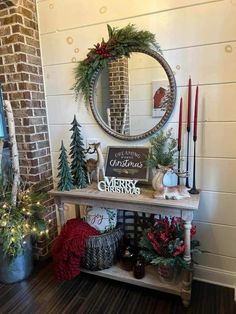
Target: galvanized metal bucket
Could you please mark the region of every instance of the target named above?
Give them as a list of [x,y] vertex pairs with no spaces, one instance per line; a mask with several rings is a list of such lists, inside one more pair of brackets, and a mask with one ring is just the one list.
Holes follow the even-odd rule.
[[7,284],[14,283],[25,279],[31,274],[33,267],[32,245],[30,236],[27,236],[24,240],[23,248],[23,252],[14,259],[13,260],[9,260],[4,254],[1,246],[0,247],[0,281]]

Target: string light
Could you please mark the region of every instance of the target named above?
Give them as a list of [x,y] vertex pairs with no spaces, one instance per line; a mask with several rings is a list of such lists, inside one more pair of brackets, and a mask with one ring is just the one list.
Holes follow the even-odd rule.
[[40,202],[39,201],[35,204],[40,205]]
[[3,206],[3,209],[6,209],[7,207],[7,205],[5,203]]

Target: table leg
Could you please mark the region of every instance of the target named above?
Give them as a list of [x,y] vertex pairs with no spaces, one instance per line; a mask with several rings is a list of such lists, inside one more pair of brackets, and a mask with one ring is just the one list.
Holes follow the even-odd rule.
[[185,269],[183,271],[183,276],[181,292],[181,296],[182,302],[184,306],[184,307],[188,307],[190,304],[191,299],[191,295],[192,277],[192,271]]
[[192,225],[193,213],[189,211],[183,211],[182,213],[182,217],[185,221],[184,226],[184,240],[187,247],[186,247],[184,255],[184,260],[186,261],[187,265],[187,269],[184,269],[184,274],[182,283],[181,296],[184,307],[188,307],[190,303],[191,297],[192,276],[191,257],[191,229]]
[[60,228],[61,229],[65,223],[64,207],[64,203],[59,199],[55,199],[55,201],[58,211],[59,216]]

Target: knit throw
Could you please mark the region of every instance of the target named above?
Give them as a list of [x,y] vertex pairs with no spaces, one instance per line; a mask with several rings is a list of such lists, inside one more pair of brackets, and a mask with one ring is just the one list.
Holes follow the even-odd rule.
[[56,239],[52,249],[52,253],[54,269],[55,275],[58,280],[69,280],[75,277],[80,274],[80,262],[85,253],[86,239],[90,236],[99,234],[99,232],[85,222],[80,219],[72,219],[67,221],[67,222],[62,229],[60,235]]

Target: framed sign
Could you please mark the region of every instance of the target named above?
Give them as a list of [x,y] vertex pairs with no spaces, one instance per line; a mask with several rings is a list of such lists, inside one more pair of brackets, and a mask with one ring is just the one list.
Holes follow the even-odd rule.
[[105,177],[114,177],[131,179],[135,179],[144,181],[148,181],[148,173],[147,160],[149,153],[149,147],[119,147],[113,146],[115,147],[108,147],[107,161],[106,166]]

